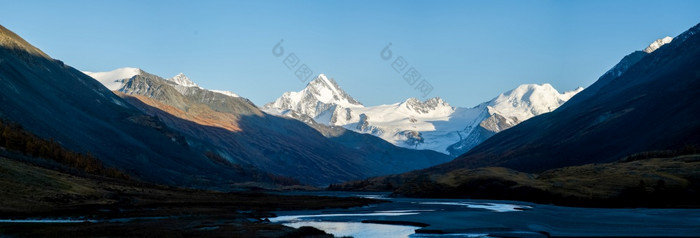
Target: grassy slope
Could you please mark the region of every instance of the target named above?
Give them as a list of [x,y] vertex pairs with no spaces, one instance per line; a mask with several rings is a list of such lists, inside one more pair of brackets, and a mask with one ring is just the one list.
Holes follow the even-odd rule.
[[474,169],[461,169],[442,174],[422,174],[418,173],[376,178],[332,186],[331,189],[346,190],[393,190],[396,195],[418,197],[474,198],[491,199],[518,200],[564,205],[600,207],[700,207],[700,155],[686,155],[672,158],[659,158],[645,159],[627,162],[619,162],[600,164],[590,164],[549,170],[539,174],[531,174],[498,167],[493,167]]

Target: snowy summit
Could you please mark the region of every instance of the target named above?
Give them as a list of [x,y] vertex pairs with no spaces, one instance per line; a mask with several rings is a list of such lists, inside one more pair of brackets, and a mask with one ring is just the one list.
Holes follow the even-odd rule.
[[171,78],[167,79],[168,80],[173,82],[179,85],[186,87],[197,87],[199,86],[192,81],[183,73],[180,73],[175,76]]
[[286,114],[293,113],[307,116],[313,118],[316,122],[329,125],[336,124],[337,118],[333,118],[335,111],[342,110],[346,108],[360,108],[364,106],[341,89],[333,79],[329,79],[326,75],[320,74],[317,78],[307,84],[305,88],[298,92],[287,92],[273,102],[264,105],[263,109],[272,114]]
[[[119,91],[124,87],[126,82],[133,77],[144,73],[144,71],[138,68],[125,67],[106,72],[97,72],[81,71],[84,73],[100,82],[111,91]],[[183,88],[195,87],[206,90],[206,89],[200,87],[182,72],[173,77],[165,79],[166,80],[180,86],[185,87]],[[232,97],[241,97],[237,94],[229,91],[219,90],[207,90],[217,93]]]
[[262,109],[268,113],[287,116],[309,123],[319,123],[331,126],[340,126],[353,131],[375,135],[398,146],[416,149],[428,149],[447,154],[458,155],[471,148],[497,132],[511,127],[534,116],[553,111],[582,89],[561,93],[548,84],[539,85],[533,84],[522,85],[491,100],[472,108],[453,107],[439,97],[421,101],[415,98],[410,98],[403,102],[394,104],[366,107],[342,90],[335,81],[322,74],[298,92],[287,92],[273,102],[266,104]]

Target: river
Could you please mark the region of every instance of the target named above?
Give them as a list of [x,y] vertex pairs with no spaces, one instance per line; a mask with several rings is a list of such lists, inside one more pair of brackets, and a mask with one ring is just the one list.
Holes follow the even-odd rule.
[[391,202],[362,207],[347,209],[332,209],[317,211],[299,211],[277,212],[278,217],[269,219],[273,222],[297,228],[303,226],[312,226],[337,236],[351,236],[356,238],[369,237],[569,237],[577,236],[598,237],[700,237],[700,209],[642,209],[578,208],[537,204],[524,202],[459,199],[428,199],[394,198],[387,197],[385,193],[354,193],[328,192],[315,195],[354,196],[384,199]]

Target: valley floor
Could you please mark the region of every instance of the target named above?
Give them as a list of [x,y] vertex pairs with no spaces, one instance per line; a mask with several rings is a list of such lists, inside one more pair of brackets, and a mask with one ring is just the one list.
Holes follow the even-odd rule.
[[[301,210],[331,208],[344,208],[371,204],[377,201],[360,198],[342,198],[311,196],[292,196],[274,195],[252,192],[237,192],[227,193],[176,188],[88,175],[78,175],[50,170],[31,163],[0,157],[0,220],[0,236],[6,235],[24,237],[48,236],[57,237],[89,237],[98,236],[121,237],[146,236],[191,236],[214,237],[221,236],[252,237],[295,237],[304,234],[325,234],[314,229],[295,229],[265,222],[266,218],[274,216],[272,212],[282,210]],[[43,219],[50,220],[67,218],[91,221],[78,223],[16,223],[10,221],[25,219]]]

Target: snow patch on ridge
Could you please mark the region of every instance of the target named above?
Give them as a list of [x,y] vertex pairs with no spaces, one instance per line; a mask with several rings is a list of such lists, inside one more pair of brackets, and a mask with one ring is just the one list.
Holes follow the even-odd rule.
[[98,81],[110,90],[113,91],[117,90],[123,87],[125,81],[141,73],[141,69],[129,67],[121,68],[106,72],[96,72],[82,71],[82,72]]
[[670,43],[673,39],[672,37],[666,36],[666,37],[659,39],[658,39],[650,44],[647,48],[644,49],[644,52],[649,53],[651,53],[659,48],[664,45]]
[[[140,68],[125,67],[106,72],[92,72],[84,71],[82,72],[94,78],[110,90],[115,91],[120,90],[129,79],[144,72]],[[177,85],[175,88],[178,92],[183,93],[189,88],[194,87],[201,89],[210,91],[232,97],[240,97],[239,95],[230,91],[218,90],[210,90],[200,87],[182,72],[171,78],[164,79]]]
[[208,90],[210,91],[226,95],[232,97],[241,97],[237,94],[229,91],[219,90]]

